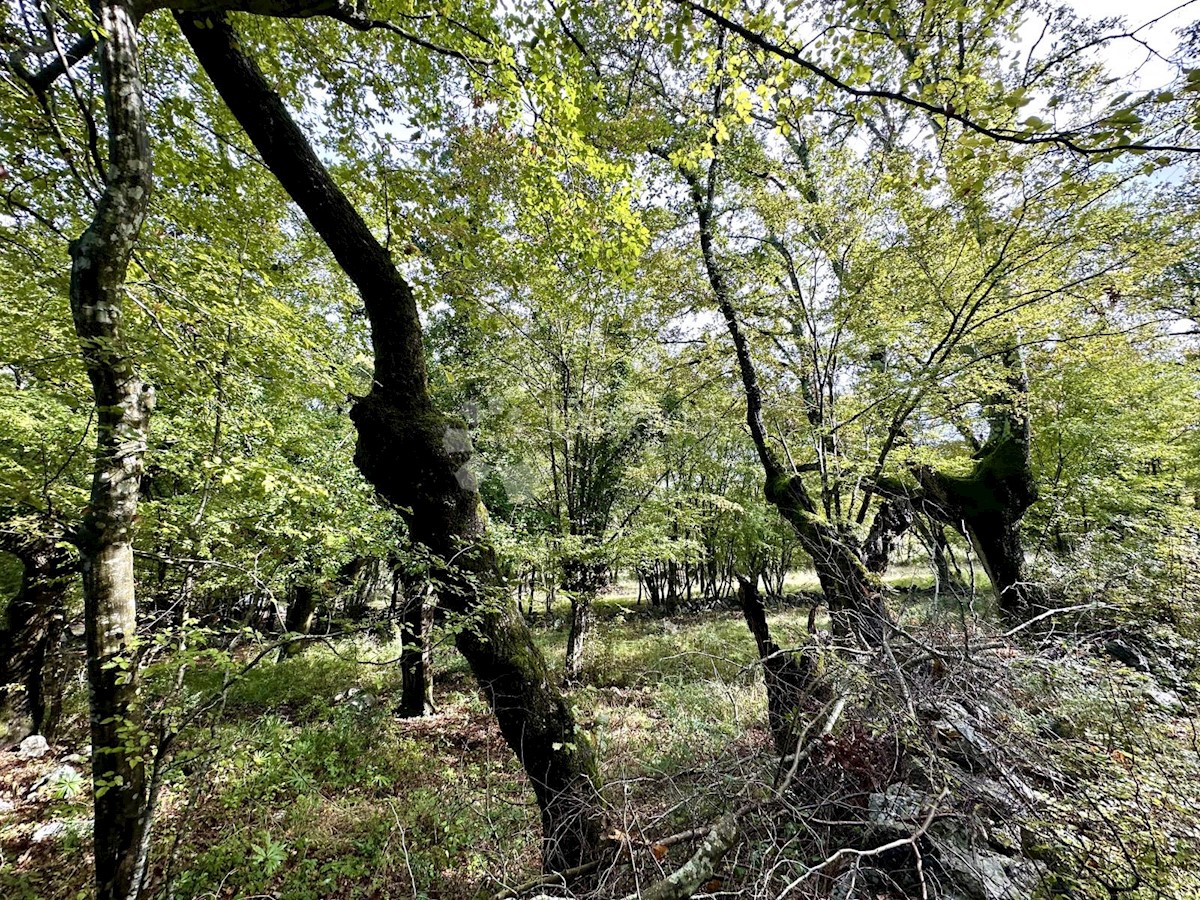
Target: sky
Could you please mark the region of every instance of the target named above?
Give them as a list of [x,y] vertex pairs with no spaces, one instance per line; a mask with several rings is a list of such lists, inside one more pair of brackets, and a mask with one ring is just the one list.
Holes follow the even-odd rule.
[[[1174,31],[1200,17],[1200,0],[1069,0],[1070,5],[1079,13],[1093,19],[1121,16],[1125,17],[1127,30],[1139,29],[1137,36],[1159,52],[1169,56],[1176,49],[1178,38]],[[1171,80],[1173,73],[1170,66],[1133,40],[1122,39],[1108,42],[1099,52],[1113,74],[1125,76],[1136,73],[1135,88],[1147,89],[1164,85]]]

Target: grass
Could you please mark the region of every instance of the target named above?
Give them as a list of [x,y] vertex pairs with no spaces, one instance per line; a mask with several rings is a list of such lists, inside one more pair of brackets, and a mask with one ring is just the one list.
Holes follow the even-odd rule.
[[[361,639],[315,646],[282,663],[269,658],[237,682],[213,727],[190,735],[163,793],[151,878],[159,886],[170,876],[179,898],[464,898],[481,896],[533,876],[538,868],[538,816],[532,793],[457,654],[444,645],[437,651],[436,716],[420,720],[397,720],[389,706],[399,694],[398,646]],[[585,684],[571,694],[579,722],[594,734],[617,827],[633,810],[645,829],[661,835],[695,826],[738,800],[740,760],[768,759],[764,692],[753,644],[735,608],[666,616],[639,606],[627,585],[598,599]],[[1148,711],[1136,684],[1084,654],[1067,660],[1014,661],[1020,705],[1012,726],[1041,741],[1049,704],[1059,716],[1091,724],[1064,737],[1045,738],[1046,759],[1079,785],[1094,813],[1074,807],[1070,791],[1048,801],[1044,829],[1083,860],[1088,853],[1117,865],[1122,846],[1155,861],[1161,897],[1195,896],[1185,874],[1200,866],[1200,838],[1191,822],[1197,777],[1194,723]],[[86,820],[91,796],[86,788],[72,796],[25,798],[31,783],[59,763],[54,757],[29,762],[1,753],[0,796],[14,805],[0,816],[0,897],[69,900],[89,896],[88,835],[70,833],[63,843],[32,844],[32,829],[51,818]],[[907,622],[919,624],[946,612],[932,605],[919,572],[900,570],[889,580]],[[808,605],[774,604],[768,617],[777,641],[796,646],[807,638]],[[534,636],[553,666],[561,666],[565,640],[562,604]],[[195,697],[219,687],[223,674],[218,664],[196,662],[184,683]],[[360,712],[334,699],[355,687],[379,701]],[[788,593],[812,590],[815,578],[795,572],[787,582]],[[1064,884],[1069,896],[1092,896],[1081,884]],[[1138,825],[1146,809],[1157,810],[1160,820]]]

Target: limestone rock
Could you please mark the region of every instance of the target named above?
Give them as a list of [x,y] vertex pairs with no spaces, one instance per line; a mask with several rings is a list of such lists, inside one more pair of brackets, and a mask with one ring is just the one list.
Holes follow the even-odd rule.
[[21,758],[28,759],[35,759],[40,758],[49,752],[50,748],[44,736],[35,734],[26,738],[21,742],[18,753]]

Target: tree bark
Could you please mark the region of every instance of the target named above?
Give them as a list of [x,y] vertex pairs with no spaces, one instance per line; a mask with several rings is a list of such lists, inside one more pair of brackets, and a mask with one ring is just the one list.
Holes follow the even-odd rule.
[[84,595],[91,711],[92,767],[95,790],[95,861],[98,900],[127,900],[138,893],[145,863],[138,854],[148,822],[135,638],[137,625],[133,548],[133,538],[147,436],[154,403],[154,389],[139,378],[124,340],[122,323],[124,276],[147,211],[152,178],[150,153],[144,117],[134,7],[128,0],[99,0],[92,5],[101,39],[98,50],[108,133],[108,162],[104,189],[91,224],[71,246],[70,305],[96,404],[98,436],[90,501],[77,532]]
[[738,602],[747,626],[755,640],[760,660],[763,666],[768,703],[768,723],[778,754],[785,755],[792,752],[796,731],[796,724],[807,699],[812,695],[822,700],[827,697],[828,689],[819,683],[819,667],[808,652],[796,653],[782,650],[771,638],[760,593],[755,581],[739,574]]
[[576,685],[582,680],[585,642],[589,640],[594,596],[583,593],[571,594],[570,603],[571,612],[564,664],[564,673],[563,680],[565,685]]
[[592,624],[592,610],[596,596],[607,579],[604,567],[598,565],[577,560],[571,560],[564,563],[564,585],[570,596],[571,613],[564,667],[564,683],[570,685],[579,683],[582,678],[585,647],[590,635]]
[[643,888],[638,893],[628,896],[623,900],[687,900],[699,892],[706,883],[712,879],[720,862],[736,844],[740,836],[736,813],[729,813],[718,820],[692,856],[678,869],[657,882]]
[[53,742],[60,717],[64,679],[63,639],[65,620],[65,599],[70,579],[77,573],[72,555],[52,537],[43,535],[28,537],[0,535],[0,549],[15,555],[24,567],[19,591],[8,603],[4,626],[0,633],[0,718],[8,727],[6,738],[18,741],[31,734],[41,734]]
[[180,26],[214,85],[280,183],[302,210],[361,294],[372,331],[376,367],[371,392],[356,403],[351,415],[359,433],[354,462],[383,498],[404,512],[412,541],[427,546],[443,567],[434,573],[441,607],[468,619],[455,638],[497,717],[499,726],[532,783],[542,816],[544,865],[562,871],[597,857],[600,848],[601,812],[597,796],[598,772],[591,742],[578,731],[570,708],[552,683],[546,662],[499,576],[484,513],[469,465],[472,452],[466,428],[437,411],[428,390],[421,325],[413,292],[382,246],[336,184],[256,65],[237,48],[236,34],[221,16],[207,16],[203,22],[179,15]]
[[914,517],[911,504],[901,498],[893,498],[884,501],[879,507],[871,526],[865,544],[865,561],[868,571],[881,576],[888,568],[892,551],[897,539],[912,526]]
[[990,579],[1001,613],[1011,618],[1019,618],[1047,607],[1045,591],[1028,578],[1019,524],[1025,512],[1037,499],[1037,488],[1031,464],[1029,422],[1024,406],[1028,388],[1020,357],[1014,349],[1006,359],[1009,393],[988,403],[989,436],[976,453],[970,473],[955,476],[923,465],[915,470],[923,512],[960,531],[971,542]]

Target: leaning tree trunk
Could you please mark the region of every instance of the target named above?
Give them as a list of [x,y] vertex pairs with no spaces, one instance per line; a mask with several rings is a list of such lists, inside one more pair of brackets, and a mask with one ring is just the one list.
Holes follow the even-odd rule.
[[126,270],[147,211],[151,184],[151,162],[143,108],[134,5],[128,0],[101,0],[93,4],[99,35],[100,75],[107,117],[109,155],[105,187],[91,224],[71,246],[70,305],[94,397],[98,439],[89,505],[77,531],[84,596],[91,712],[92,768],[95,791],[95,863],[98,900],[124,900],[137,894],[145,865],[140,846],[148,823],[135,641],[136,617],[133,537],[148,429],[154,402],[153,389],[138,377],[123,337],[122,314]]
[[63,639],[65,616],[65,599],[70,580],[77,571],[72,555],[54,539],[44,535],[29,537],[0,534],[0,548],[16,556],[23,565],[22,580],[17,594],[8,603],[4,625],[0,633],[0,720],[8,726],[7,737],[18,739],[37,733],[53,741],[60,717],[64,678]]
[[850,630],[867,646],[880,646],[889,618],[878,579],[867,570],[863,555],[853,536],[838,529],[817,507],[799,474],[785,469],[770,445],[763,417],[762,394],[749,345],[742,330],[725,275],[716,257],[713,215],[717,165],[715,160],[710,161],[705,185],[694,172],[683,170],[697,217],[702,256],[712,291],[733,343],[746,402],[746,421],[765,476],[765,497],[794,529],[801,547],[811,558],[836,628]]
[[426,546],[443,567],[434,573],[441,608],[467,619],[455,639],[493,709],[504,737],[520,760],[532,784],[542,816],[544,864],[559,871],[597,858],[601,839],[601,812],[597,792],[598,772],[591,742],[577,730],[571,709],[554,686],[544,658],[500,577],[470,465],[471,449],[466,427],[449,419],[434,406],[427,384],[421,324],[411,287],[332,178],[258,67],[237,48],[237,37],[225,19],[214,14],[200,20],[178,16],[182,29],[216,88],[279,181],[306,216],[360,292],[372,330],[376,367],[370,393],[357,402],[351,414],[358,431],[355,463],[384,499],[405,512],[412,541]]

